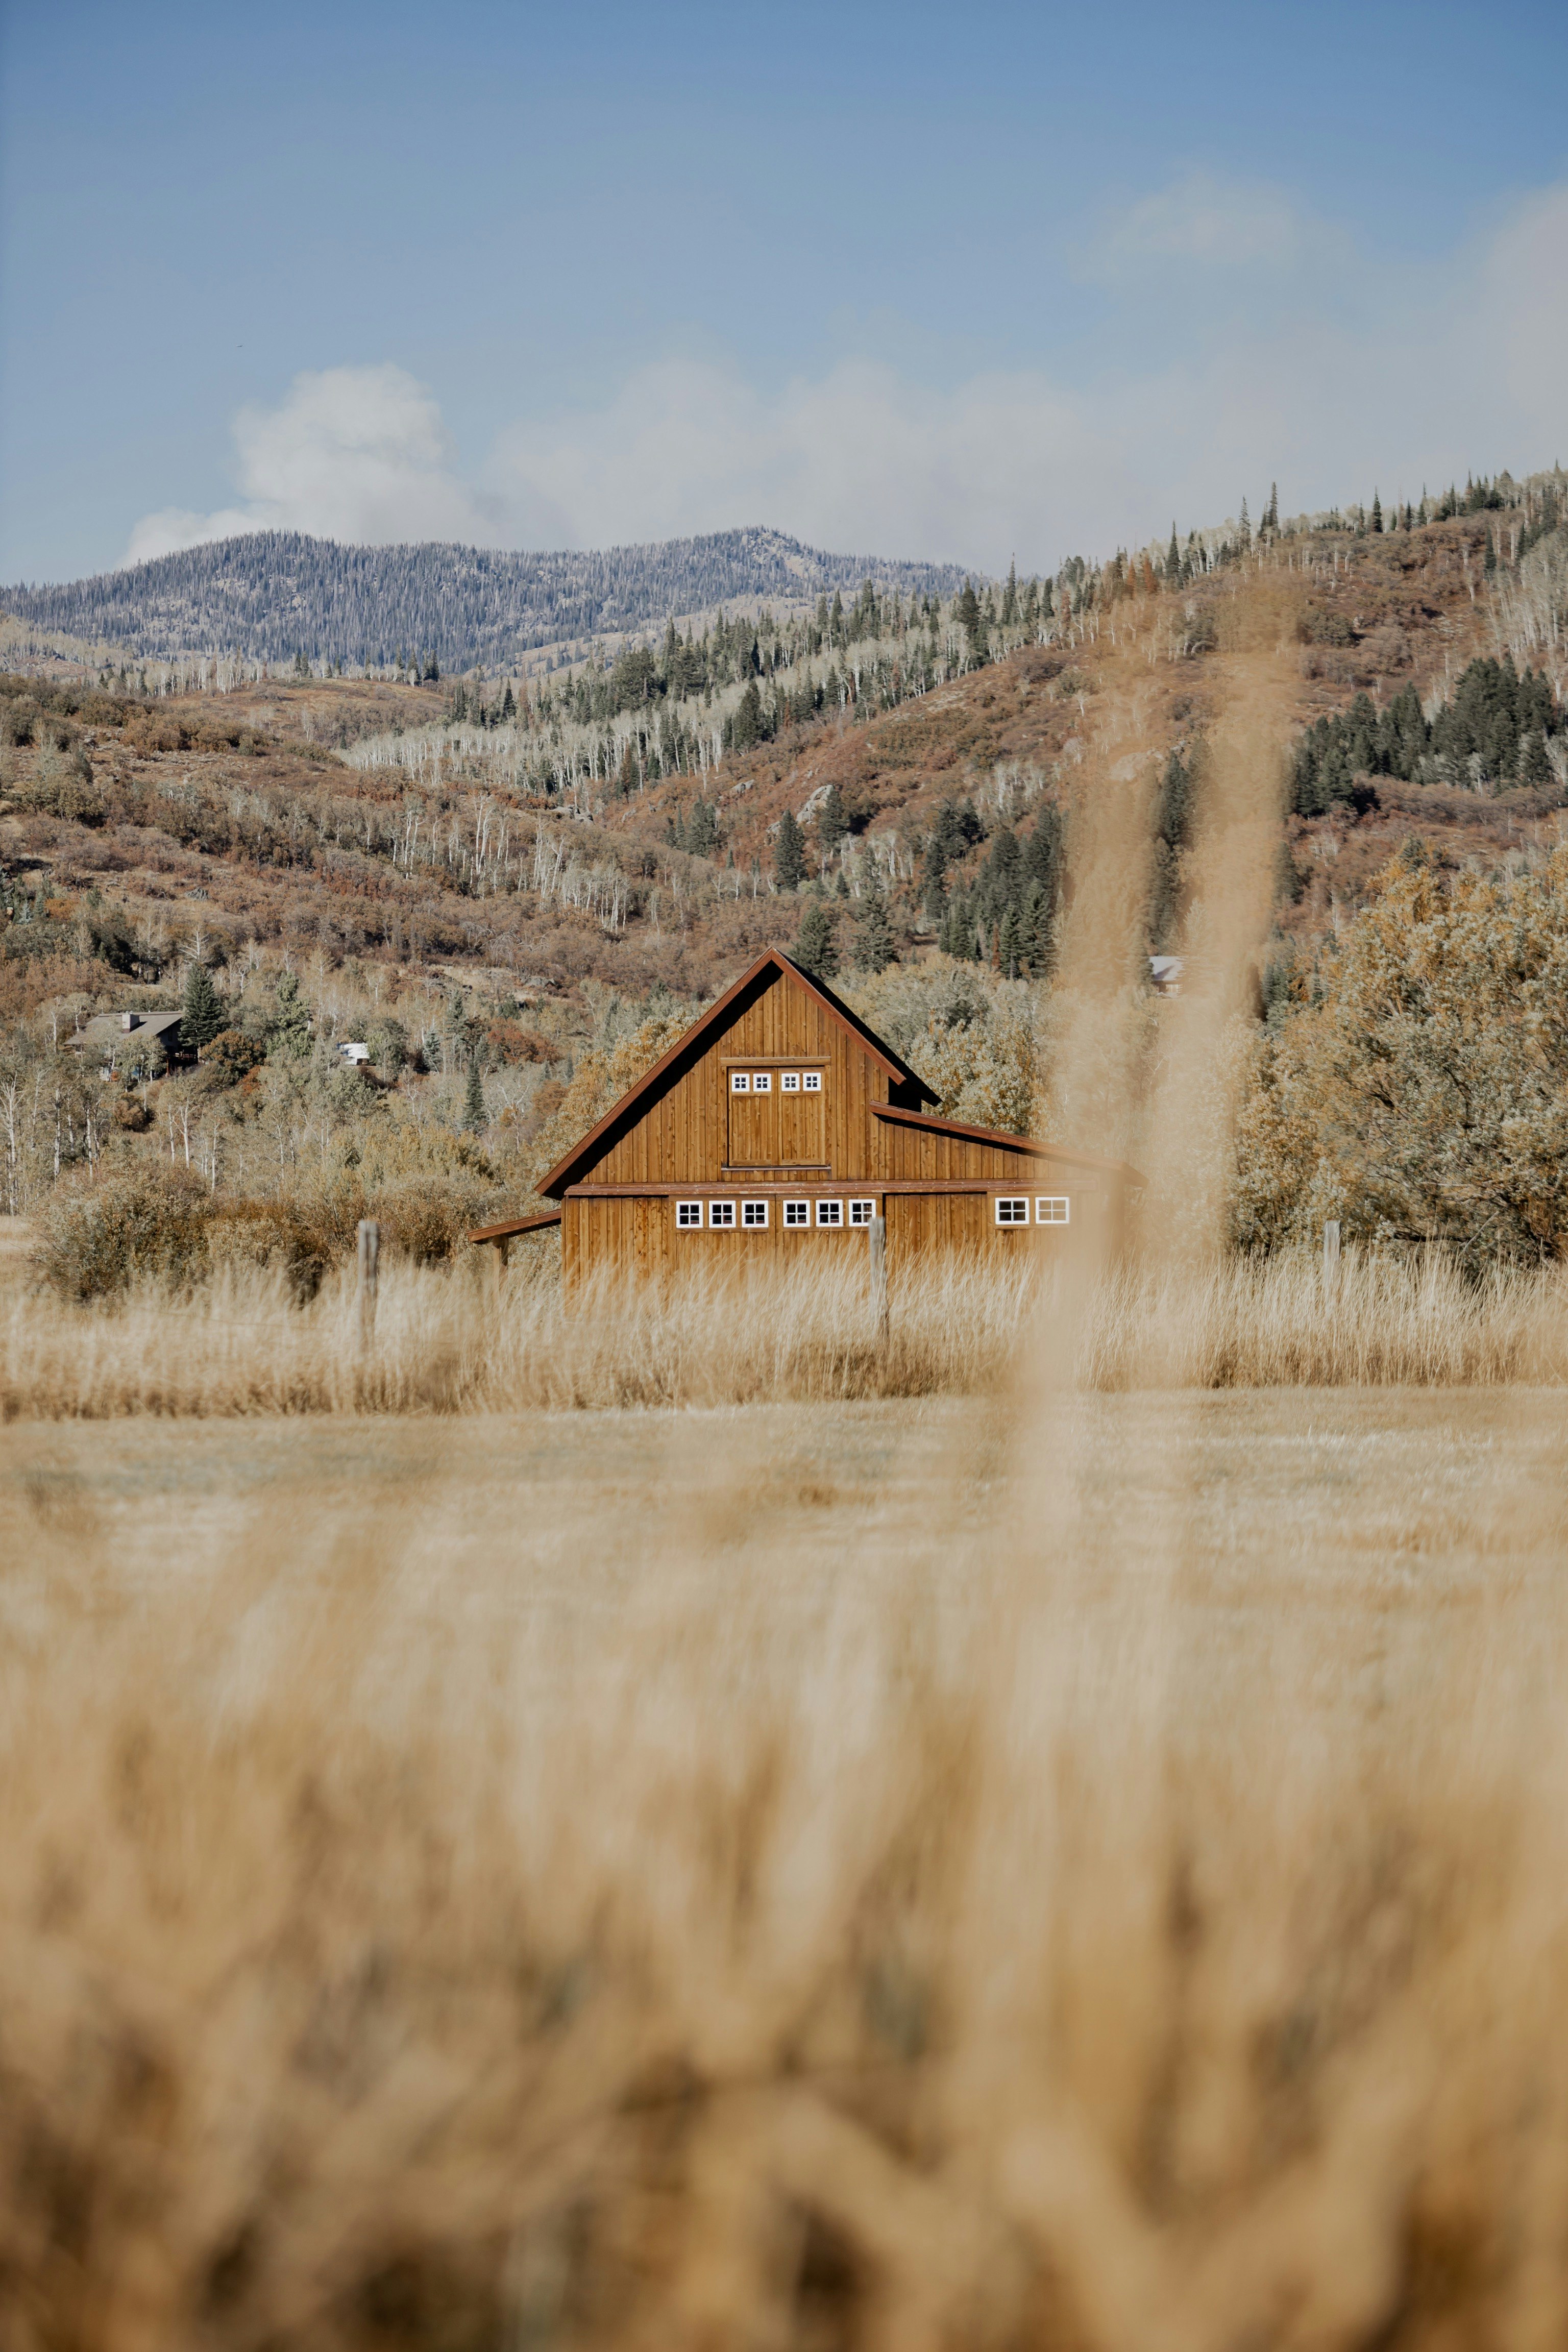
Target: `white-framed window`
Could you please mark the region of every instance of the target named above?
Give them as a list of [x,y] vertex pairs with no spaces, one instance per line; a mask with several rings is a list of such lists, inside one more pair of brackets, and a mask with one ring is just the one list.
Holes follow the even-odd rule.
[[731,1081],[731,1091],[736,1094],[744,1094],[751,1091],[751,1075],[743,1071],[732,1071]]
[[744,1229],[765,1229],[769,1224],[769,1204],[766,1199],[744,1201],[742,1205],[742,1224]]
[[804,1229],[810,1225],[810,1202],[804,1199],[790,1199],[784,1202],[783,1223],[786,1229]]
[[782,1092],[799,1092],[801,1088],[801,1075],[797,1072],[785,1072],[781,1075],[780,1084]]
[[876,1199],[856,1199],[850,1201],[848,1221],[851,1226],[868,1226],[876,1214]]
[[802,1080],[803,1090],[806,1092],[820,1092],[823,1087],[823,1076],[820,1071],[808,1071],[803,1074]]
[[1029,1204],[1026,1196],[996,1196],[994,1207],[995,1222],[999,1226],[1015,1226],[1026,1225],[1029,1222]]
[[836,1199],[819,1199],[816,1202],[816,1223],[818,1227],[836,1228],[842,1226],[844,1220],[844,1202]]
[[1036,1223],[1042,1224],[1067,1224],[1070,1220],[1070,1201],[1068,1197],[1058,1196],[1037,1196],[1035,1202]]
[[736,1205],[733,1200],[723,1200],[714,1199],[709,1202],[709,1224],[711,1229],[720,1230],[732,1229],[736,1223]]
[[676,1217],[678,1229],[686,1230],[700,1228],[703,1222],[702,1202],[699,1201],[680,1201],[676,1203]]
[[769,1094],[773,1088],[773,1080],[772,1074],[767,1072],[757,1072],[752,1075],[752,1092],[757,1093]]

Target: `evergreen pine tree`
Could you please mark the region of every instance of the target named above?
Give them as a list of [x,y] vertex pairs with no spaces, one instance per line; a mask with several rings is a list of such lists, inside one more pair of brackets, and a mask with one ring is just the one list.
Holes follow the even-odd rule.
[[1172,532],[1164,569],[1164,575],[1167,584],[1173,586],[1179,583],[1181,573],[1181,557],[1174,520],[1173,520]]
[[816,815],[816,832],[819,847],[830,856],[851,828],[837,783],[829,784]]
[[1052,959],[1052,930],[1050,904],[1045,890],[1037,881],[1028,886],[1024,903],[1021,922],[1020,949],[1032,977],[1039,981],[1048,974]]
[[999,966],[1008,979],[1017,979],[1021,952],[1020,926],[1016,908],[1010,903],[1005,910],[999,929],[997,947]]
[[1251,546],[1252,535],[1248,516],[1247,503],[1244,495],[1241,504],[1239,529],[1239,545],[1244,551]]
[[895,945],[881,893],[873,887],[868,889],[858,915],[853,961],[858,971],[869,973],[880,972],[895,957]]
[[185,1049],[199,1054],[225,1025],[224,1017],[210,974],[203,964],[194,960],[189,969],[184,996],[181,1029],[182,1042]]
[[808,906],[796,936],[793,951],[794,959],[802,968],[821,979],[830,981],[838,970],[838,952],[834,925],[826,910],[820,901],[813,899]]
[[1538,730],[1524,737],[1520,744],[1517,771],[1519,783],[1527,786],[1540,785],[1550,781],[1553,773],[1542,732]]
[[469,1060],[464,1105],[459,1131],[479,1135],[487,1124],[487,1114],[479,1059],[477,1053]]
[[1372,533],[1381,535],[1384,530],[1384,520],[1379,492],[1374,487],[1374,494],[1371,510],[1370,528]]
[[774,874],[780,889],[797,889],[805,875],[805,845],[802,831],[792,812],[786,809],[780,822],[774,847]]
[[941,833],[933,833],[928,841],[925,853],[922,899],[923,909],[931,919],[940,922],[945,911],[947,896],[946,886],[946,858]]
[[286,970],[278,982],[275,1011],[269,1025],[269,1049],[275,1047],[281,1059],[296,1061],[308,1059],[311,1050],[311,1028],[309,1009],[300,997],[297,974]]
[[1279,525],[1277,483],[1271,483],[1270,497],[1261,528],[1270,537],[1278,535]]

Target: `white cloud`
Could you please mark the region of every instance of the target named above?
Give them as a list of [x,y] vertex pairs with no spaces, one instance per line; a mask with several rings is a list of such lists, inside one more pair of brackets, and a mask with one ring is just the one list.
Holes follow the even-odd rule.
[[1283,192],[1268,184],[1222,181],[1206,172],[1194,171],[1129,206],[1109,223],[1091,248],[1085,274],[1111,278],[1173,263],[1227,269],[1268,264],[1279,268],[1291,267],[1326,238],[1324,230],[1300,215]]
[[504,518],[492,502],[468,488],[452,470],[449,443],[434,394],[399,366],[386,364],[300,374],[277,409],[246,408],[235,421],[238,483],[245,503],[205,515],[171,509],[141,519],[132,532],[126,561],[136,562],[177,548],[260,529],[296,530],[350,542],[378,543],[405,539],[492,540]]
[[[604,545],[767,522],[836,551],[955,559],[991,570],[1052,565],[1070,549],[1091,553],[1226,515],[1277,479],[1288,511],[1369,495],[1375,483],[1386,499],[1507,463],[1518,470],[1568,453],[1568,186],[1540,192],[1486,238],[1418,270],[1352,254],[1339,234],[1298,220],[1282,196],[1189,177],[1113,223],[1099,250],[1146,273],[1118,291],[1110,261],[1103,272],[1111,307],[1098,378],[1041,369],[976,374],[947,391],[921,386],[889,365],[858,361],[763,392],[731,367],[671,360],[637,369],[603,405],[515,424],[499,437],[476,488],[456,470],[433,396],[395,366],[300,377],[279,409],[246,412],[237,425],[243,503],[216,515],[150,517],[136,528],[135,552],[274,524],[359,541],[449,536],[493,544]],[[1161,261],[1184,274],[1179,332],[1168,310],[1151,324]],[[1268,303],[1236,299],[1235,269],[1268,261]]]

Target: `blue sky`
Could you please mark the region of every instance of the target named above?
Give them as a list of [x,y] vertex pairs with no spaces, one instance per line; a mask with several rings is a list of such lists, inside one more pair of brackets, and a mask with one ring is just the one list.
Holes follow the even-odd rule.
[[10,0],[0,37],[0,579],[68,577],[198,537],[273,523],[352,539],[451,536],[499,544],[597,544],[759,520],[840,549],[1035,566],[1227,513],[1278,478],[1287,511],[1568,453],[1568,141],[1562,107],[1568,19],[1561,5],[1232,6],[720,6],[278,5],[264,11]]

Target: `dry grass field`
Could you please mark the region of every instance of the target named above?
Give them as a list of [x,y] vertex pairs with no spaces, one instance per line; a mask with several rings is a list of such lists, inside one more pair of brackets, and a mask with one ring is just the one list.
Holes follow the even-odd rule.
[[1441,1258],[1412,1263],[1347,1257],[1331,1297],[1311,1260],[1294,1256],[1110,1273],[1089,1286],[1068,1265],[1036,1286],[1024,1262],[998,1266],[950,1259],[891,1286],[888,1333],[881,1336],[862,1261],[845,1259],[744,1288],[696,1282],[660,1293],[606,1290],[563,1310],[554,1242],[539,1244],[497,1286],[479,1252],[452,1271],[393,1265],[383,1276],[373,1346],[362,1348],[352,1266],[331,1275],[313,1301],[299,1306],[282,1277],[249,1268],[225,1274],[183,1296],[150,1285],[123,1302],[86,1309],[53,1302],[26,1284],[25,1252],[0,1236],[0,1419],[371,1412],[414,1413],[709,1405],[1005,1392],[1021,1372],[1037,1327],[1051,1348],[1056,1377],[1085,1390],[1561,1382],[1568,1379],[1568,1282],[1559,1274],[1508,1271],[1472,1286]]
[[1087,1392],[1053,1377],[1011,1393],[633,1412],[15,1421],[0,1433],[0,2342],[11,2352],[71,2347],[1547,2347],[1568,2330],[1568,1857],[1563,1823],[1568,1396],[1515,1386]]

